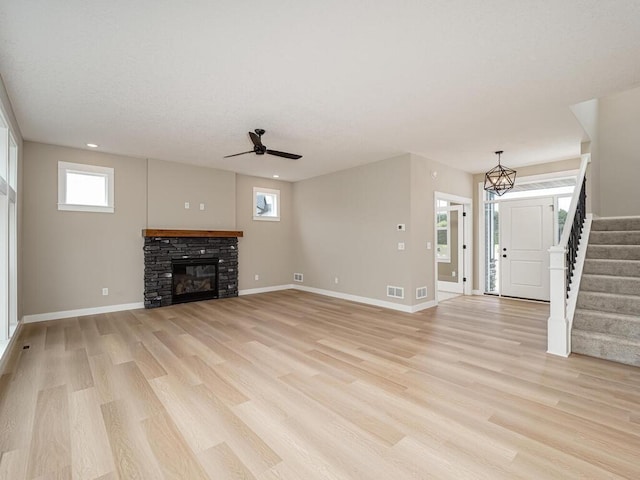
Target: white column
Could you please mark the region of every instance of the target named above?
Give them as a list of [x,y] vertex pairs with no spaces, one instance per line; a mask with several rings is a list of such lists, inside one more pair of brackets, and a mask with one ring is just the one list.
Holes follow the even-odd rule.
[[566,257],[566,248],[559,246],[553,246],[549,249],[550,259],[550,315],[548,319],[548,346],[547,353],[567,357],[570,353],[570,341],[568,331],[568,324],[566,316],[566,272],[567,268],[565,263]]

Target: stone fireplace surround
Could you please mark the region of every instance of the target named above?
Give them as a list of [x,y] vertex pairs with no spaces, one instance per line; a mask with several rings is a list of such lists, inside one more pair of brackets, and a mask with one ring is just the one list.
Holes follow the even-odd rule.
[[218,298],[236,297],[238,293],[238,238],[243,236],[243,231],[170,230],[146,229],[141,232],[144,238],[144,304],[145,308],[153,308],[172,305],[172,260],[176,259],[211,258],[218,258]]

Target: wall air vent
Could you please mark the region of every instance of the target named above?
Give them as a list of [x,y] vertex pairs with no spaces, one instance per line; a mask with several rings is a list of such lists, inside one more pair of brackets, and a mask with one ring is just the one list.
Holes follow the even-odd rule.
[[403,299],[404,297],[404,290],[402,287],[388,286],[387,287],[387,296],[389,297]]
[[420,287],[416,289],[416,299],[422,299],[427,297],[427,288],[425,285],[424,287]]
[[294,273],[293,278],[295,282],[303,282],[303,274],[301,273]]

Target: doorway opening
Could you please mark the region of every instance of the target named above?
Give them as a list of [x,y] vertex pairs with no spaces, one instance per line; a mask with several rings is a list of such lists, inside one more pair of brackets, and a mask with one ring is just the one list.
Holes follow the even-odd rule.
[[454,195],[436,192],[434,201],[435,207],[435,269],[436,301],[443,301],[461,295],[471,295],[472,269],[471,252],[472,226],[471,199]]

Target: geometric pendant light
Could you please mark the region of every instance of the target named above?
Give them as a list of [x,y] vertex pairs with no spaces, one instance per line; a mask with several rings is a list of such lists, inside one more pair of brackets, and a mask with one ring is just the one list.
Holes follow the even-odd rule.
[[515,183],[516,171],[506,167],[501,166],[500,161],[500,157],[503,151],[498,151],[494,152],[498,155],[498,165],[485,173],[484,190],[487,191],[492,192],[500,196],[513,188]]

